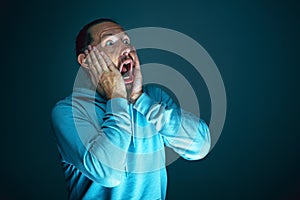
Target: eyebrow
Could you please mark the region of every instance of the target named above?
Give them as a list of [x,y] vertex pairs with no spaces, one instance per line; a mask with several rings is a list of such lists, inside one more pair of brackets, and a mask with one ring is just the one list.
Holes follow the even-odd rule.
[[115,34],[109,33],[101,35],[100,39],[101,38],[102,39],[106,37],[114,35]]

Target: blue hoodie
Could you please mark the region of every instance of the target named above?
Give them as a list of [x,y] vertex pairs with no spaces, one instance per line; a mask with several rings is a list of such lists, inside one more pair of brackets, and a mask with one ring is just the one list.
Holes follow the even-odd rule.
[[124,98],[115,98],[107,101],[92,89],[84,88],[75,88],[70,96],[58,102],[52,110],[52,122],[63,167],[70,199],[106,199],[121,200],[140,199],[153,200],[166,198],[167,180],[165,152],[165,146],[171,148],[180,156],[188,160],[197,160],[203,158],[210,150],[210,135],[208,127],[204,121],[181,109],[168,94],[157,86],[143,86],[143,93],[133,105]]

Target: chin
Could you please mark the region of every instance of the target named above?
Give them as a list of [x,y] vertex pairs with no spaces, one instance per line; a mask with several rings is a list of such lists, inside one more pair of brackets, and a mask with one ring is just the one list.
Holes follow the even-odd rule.
[[126,88],[131,88],[133,86],[133,82],[129,82],[131,83],[125,83]]
[[133,80],[124,80],[125,85],[129,84],[133,84]]

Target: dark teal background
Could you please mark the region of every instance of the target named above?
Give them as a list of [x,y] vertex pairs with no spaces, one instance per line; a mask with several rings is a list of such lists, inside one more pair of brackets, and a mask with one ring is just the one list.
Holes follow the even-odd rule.
[[[225,85],[228,100],[226,123],[219,141],[211,153],[203,161],[189,162],[180,159],[168,167],[169,174],[168,199],[300,199],[299,107],[299,84],[298,80],[299,66],[299,7],[296,1],[189,1],[60,1],[51,1],[11,1],[1,2],[1,86],[2,91],[1,122],[1,178],[0,199],[67,199],[65,185],[54,138],[50,126],[50,111],[56,101],[70,94],[75,76],[78,69],[75,60],[74,40],[79,29],[88,22],[99,17],[111,17],[128,29],[149,26],[170,28],[181,32],[198,41],[212,57],[219,69]],[[178,58],[174,55],[156,51],[149,56],[146,51],[141,53],[141,61],[171,64]],[[209,111],[209,96],[203,87],[203,111]],[[209,118],[209,114],[203,114],[204,118]]]

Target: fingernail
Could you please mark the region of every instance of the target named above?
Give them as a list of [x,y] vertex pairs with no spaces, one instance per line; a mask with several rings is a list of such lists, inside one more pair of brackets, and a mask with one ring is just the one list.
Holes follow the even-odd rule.
[[93,50],[96,51],[97,51],[97,49],[94,45],[93,47]]
[[88,54],[88,50],[83,51],[86,53],[84,54]]
[[88,45],[88,49],[91,50],[92,50],[92,49],[91,45]]

